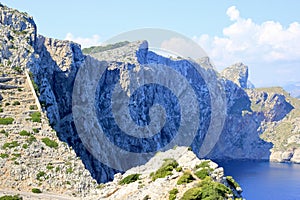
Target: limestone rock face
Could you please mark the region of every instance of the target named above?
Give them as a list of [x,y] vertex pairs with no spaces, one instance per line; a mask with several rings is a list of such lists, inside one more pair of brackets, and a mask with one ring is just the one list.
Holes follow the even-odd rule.
[[225,69],[221,72],[221,75],[227,79],[231,80],[232,81],[240,87],[243,88],[248,88],[248,66],[247,66],[242,63],[237,63]]
[[[106,182],[112,179],[118,171],[105,165],[92,155],[83,143],[74,121],[74,114],[72,109],[74,85],[79,71],[86,66],[93,67],[96,76],[101,70],[105,72],[97,85],[88,85],[97,89],[91,96],[86,90],[82,92],[81,99],[86,100],[93,99],[95,103],[92,107],[96,109],[97,116],[104,129],[108,131],[107,138],[116,145],[130,152],[141,153],[158,151],[172,141],[181,119],[179,114],[181,110],[186,111],[186,116],[191,117],[196,115],[194,107],[198,106],[201,114],[188,120],[181,120],[187,123],[200,125],[197,134],[193,136],[194,131],[185,131],[186,137],[182,140],[192,137],[191,146],[197,157],[204,157],[199,151],[209,128],[211,118],[224,114],[221,110],[217,109],[215,113],[211,113],[211,98],[220,103],[220,91],[209,91],[209,84],[223,86],[225,94],[225,122],[218,139],[210,152],[205,157],[219,159],[269,159],[272,147],[276,142],[275,137],[270,130],[275,129],[286,120],[292,124],[290,129],[279,128],[290,132],[288,139],[284,138],[279,142],[289,141],[287,149],[280,149],[277,143],[278,149],[273,149],[272,153],[278,150],[283,151],[279,156],[273,155],[272,159],[297,160],[297,155],[294,151],[299,143],[298,135],[300,130],[299,122],[295,104],[288,99],[286,94],[269,91],[265,89],[247,89],[248,73],[248,67],[241,63],[236,64],[226,69],[221,73],[222,77],[214,70],[208,58],[198,59],[195,64],[201,69],[201,77],[191,66],[191,62],[187,60],[173,60],[159,55],[148,50],[148,43],[144,41],[131,42],[121,47],[87,55],[82,54],[80,45],[69,41],[63,41],[49,38],[36,34],[36,28],[32,18],[26,14],[11,10],[1,5],[1,27],[0,38],[1,46],[0,53],[1,67],[8,72],[17,72],[26,69],[30,70],[40,101],[52,127],[55,129],[60,140],[66,142],[73,149],[94,178],[99,182]],[[124,135],[123,129],[130,130],[137,130],[137,125],[142,127],[149,124],[152,120],[160,123],[154,123],[153,129],[158,131],[163,121],[171,122],[162,134],[158,134],[147,140],[138,139]],[[122,127],[117,127],[111,112],[113,107],[109,101],[111,97],[115,94],[113,89],[116,84],[120,92],[128,101],[118,97],[114,108],[123,108],[118,105],[125,104],[130,112],[125,114],[130,120],[121,122]],[[130,78],[142,72],[152,74],[146,76],[151,79],[146,87],[136,91],[131,86],[133,82]],[[177,90],[178,94],[186,97],[181,104],[176,100],[175,95],[164,88],[150,83],[151,81],[168,83],[167,77],[173,79],[178,84],[169,85]],[[149,65],[165,66],[174,69],[186,79],[180,80],[164,68],[156,73]],[[167,117],[162,120],[152,115],[155,104],[160,104],[155,109],[164,109]],[[186,85],[191,85],[197,97],[197,101],[192,100],[193,94]],[[85,129],[92,129],[94,124],[82,124]],[[142,164],[146,163],[149,158],[138,160]],[[212,77],[216,77],[214,83],[205,82],[205,80],[213,80]],[[21,78],[15,78],[16,83],[25,81]],[[273,136],[260,138],[261,134],[269,135]],[[137,84],[142,84],[144,80],[137,80]],[[108,159],[118,159],[112,155]],[[40,151],[36,151],[35,155],[40,155]],[[87,79],[92,74],[86,74]],[[100,151],[100,147],[95,149]]]

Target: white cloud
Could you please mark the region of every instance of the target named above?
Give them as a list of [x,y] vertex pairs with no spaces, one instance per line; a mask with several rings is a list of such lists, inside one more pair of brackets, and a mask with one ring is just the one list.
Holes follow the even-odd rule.
[[[300,57],[300,26],[299,22],[294,22],[288,25],[288,27],[284,27],[281,23],[273,21],[266,21],[260,24],[256,23],[250,18],[243,18],[235,6],[228,8],[226,13],[232,22],[232,24],[223,29],[223,34],[221,37],[215,36],[203,35],[192,38],[201,45],[217,66],[222,68],[237,62],[243,62],[249,65],[250,69],[250,73],[254,73],[262,72],[262,68],[266,66],[274,66],[274,73],[284,69],[287,65],[287,63],[292,63],[297,65],[297,67],[293,67],[293,70],[298,70],[290,73],[299,75]],[[284,77],[276,77],[280,79]],[[272,71],[271,67],[268,68]]]
[[89,38],[77,37],[76,37],[71,33],[67,33],[67,36],[66,34],[65,40],[68,40],[73,41],[80,44],[82,48],[84,48],[92,46],[97,46],[101,45],[100,38],[100,36],[96,34]]
[[226,13],[230,18],[230,20],[235,20],[239,19],[239,15],[240,15],[239,11],[237,10],[235,6],[232,6],[228,8]]

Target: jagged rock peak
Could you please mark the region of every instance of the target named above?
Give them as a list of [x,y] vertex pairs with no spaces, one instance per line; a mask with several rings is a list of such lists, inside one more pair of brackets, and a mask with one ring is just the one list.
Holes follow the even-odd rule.
[[203,67],[209,69],[213,69],[213,65],[214,66],[211,60],[208,56],[207,56],[200,58],[195,61]]
[[36,25],[31,15],[30,17],[27,13],[23,12],[20,12],[14,9],[9,8],[0,3],[0,12],[1,10],[0,21],[1,27],[4,26],[8,26],[17,31],[23,31],[26,29],[33,29],[35,32],[36,30]]
[[236,63],[224,69],[221,73],[221,75],[225,78],[230,80],[237,84],[239,86],[243,88],[249,88],[247,87],[248,77],[248,66],[247,66],[242,63]]

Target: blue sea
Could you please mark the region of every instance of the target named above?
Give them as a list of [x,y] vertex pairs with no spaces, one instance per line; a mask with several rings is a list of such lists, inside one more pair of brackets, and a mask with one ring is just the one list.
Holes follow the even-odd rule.
[[225,175],[229,175],[233,176],[235,180],[239,183],[243,190],[243,197],[249,200],[300,200],[300,164],[282,163],[256,162],[258,161],[230,161],[226,162],[216,162],[225,169]]

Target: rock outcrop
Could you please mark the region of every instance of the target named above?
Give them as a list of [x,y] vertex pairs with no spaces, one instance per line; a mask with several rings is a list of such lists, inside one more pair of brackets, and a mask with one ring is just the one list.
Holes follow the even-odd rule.
[[244,88],[248,88],[248,66],[247,66],[242,63],[237,63],[233,65],[224,69],[221,73],[221,75],[227,79],[232,81],[240,87],[246,89]]
[[285,91],[281,88],[277,87],[271,88],[264,88],[252,90],[249,90],[248,93],[251,98],[252,104],[252,109],[264,116],[264,120],[260,127],[262,131],[261,137],[266,141],[272,142],[274,145],[271,150],[270,161],[279,162],[291,162],[300,163],[299,157],[300,139],[299,135],[300,131],[300,103],[299,99],[292,97]]
[[[219,186],[219,188],[223,187],[229,193],[220,195],[221,198],[228,199],[242,198],[241,194],[242,190],[235,181],[235,185],[229,180],[234,180],[229,177],[224,176],[224,170],[215,163],[209,160],[199,160],[193,152],[186,147],[177,147],[164,152],[160,152],[158,153],[144,165],[133,168],[127,171],[123,175],[119,174],[116,174],[113,182],[109,182],[102,185],[100,199],[110,199],[114,200],[133,199],[180,199],[189,195],[187,191],[193,188],[202,188],[204,194],[206,189],[205,181],[209,180],[210,184],[215,184]],[[172,160],[175,168],[170,170],[170,174],[161,178],[153,179],[154,175],[163,165]],[[205,196],[208,198],[216,199],[216,193],[211,196]],[[128,179],[128,177],[134,177],[134,175],[138,176],[138,179]],[[131,181],[125,182],[126,179]],[[201,195],[199,191],[199,199]],[[200,175],[200,170],[203,174]],[[219,194],[222,193],[220,189]]]

